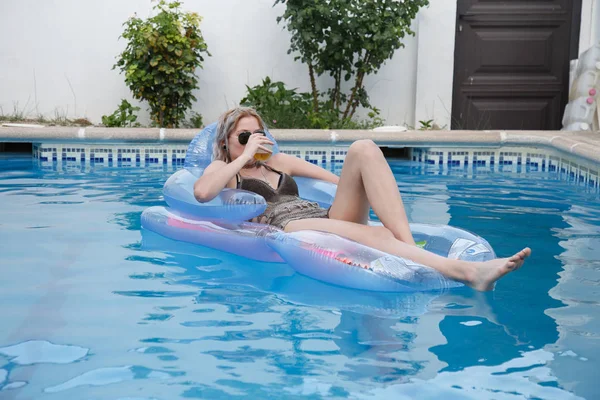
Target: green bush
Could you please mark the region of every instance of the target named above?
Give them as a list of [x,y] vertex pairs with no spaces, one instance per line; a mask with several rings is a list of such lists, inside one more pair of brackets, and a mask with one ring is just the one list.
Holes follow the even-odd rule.
[[113,68],[119,68],[125,75],[125,81],[135,99],[148,101],[153,122],[160,127],[178,127],[185,117],[185,113],[196,99],[191,92],[198,87],[198,80],[195,74],[197,69],[202,67],[204,53],[210,56],[199,27],[201,17],[195,13],[183,12],[179,10],[181,3],[177,1],[170,2],[160,0],[154,8],[158,13],[153,17],[146,20],[134,17],[124,23],[125,29],[122,36],[127,42],[126,49],[118,56],[118,60]]
[[133,107],[127,100],[123,99],[118,108],[110,116],[104,115],[102,117],[102,124],[108,127],[137,127],[141,125],[137,121],[137,117],[134,113],[141,109],[138,107]]
[[189,118],[187,121],[183,122],[183,127],[188,128],[201,128],[205,125],[203,123],[203,119],[202,115],[194,111],[193,111],[189,114]]
[[305,93],[299,93],[294,89],[286,89],[284,82],[272,82],[270,78],[266,77],[262,82],[262,84],[252,87],[247,86],[247,94],[241,101],[242,105],[252,107],[258,111],[268,125],[279,128],[297,128],[299,129],[311,127],[308,115],[310,113],[312,105],[310,96]]
[[239,102],[244,106],[252,107],[258,111],[268,125],[274,128],[317,129],[370,129],[383,125],[383,121],[379,116],[379,110],[375,108],[370,109],[368,120],[358,121],[354,118],[341,118],[341,113],[336,109],[330,106],[330,100],[324,100],[327,96],[318,95],[319,107],[316,113],[313,108],[313,97],[312,93],[297,92],[297,89],[287,89],[283,82],[274,82],[267,76],[261,84],[253,87],[247,86],[247,95]]
[[[284,22],[291,33],[291,43],[288,54],[293,52],[298,54],[295,59],[307,64],[312,93],[313,111],[320,112],[323,106],[336,111],[342,121],[351,120],[359,106],[372,109],[363,79],[368,75],[376,73],[387,60],[392,58],[394,51],[403,46],[402,40],[407,35],[415,35],[410,28],[412,21],[421,7],[428,5],[428,0],[330,0],[326,2],[311,0],[276,0],[274,5],[281,3],[287,6],[283,15],[277,18],[278,22]],[[328,101],[324,106],[319,98],[323,96],[317,88],[316,77],[327,73],[333,80],[333,88],[327,92]],[[349,94],[342,93],[342,81],[354,80]]]

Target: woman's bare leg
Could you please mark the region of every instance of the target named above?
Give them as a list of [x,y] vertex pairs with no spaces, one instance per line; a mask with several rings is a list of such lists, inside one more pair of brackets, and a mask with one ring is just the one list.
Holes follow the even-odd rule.
[[379,147],[372,140],[359,140],[351,145],[345,160],[338,185],[336,196],[330,210],[330,218],[345,221],[366,224],[368,220],[369,207],[371,206],[385,227],[389,229],[397,239],[411,245],[415,244],[409,225],[408,220],[401,196],[394,176]]
[[524,261],[532,251],[527,247],[509,258],[497,259],[485,262],[470,262],[459,260],[452,260],[435,254],[397,239],[388,228],[371,226],[346,221],[331,219],[320,219],[316,218],[293,221],[287,224],[284,231],[289,232],[304,230],[315,230],[333,233],[384,252],[402,257],[433,268],[449,278],[463,282],[474,289],[483,291],[493,289],[494,282],[506,274],[521,267]]

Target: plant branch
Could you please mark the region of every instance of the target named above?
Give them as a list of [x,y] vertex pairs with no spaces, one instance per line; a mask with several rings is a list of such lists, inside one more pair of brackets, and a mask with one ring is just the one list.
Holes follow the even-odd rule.
[[309,66],[309,72],[311,87],[313,99],[313,109],[315,113],[319,113],[319,105],[318,94],[314,73],[314,68],[311,61],[310,61]]
[[348,118],[350,110],[352,110],[350,117],[354,115],[355,110],[358,104],[356,96],[358,92],[362,87],[363,81],[366,71],[365,72],[364,67],[368,62],[371,54],[367,51],[365,54],[363,62],[363,68],[359,72],[356,77],[355,84],[343,115],[343,119]]

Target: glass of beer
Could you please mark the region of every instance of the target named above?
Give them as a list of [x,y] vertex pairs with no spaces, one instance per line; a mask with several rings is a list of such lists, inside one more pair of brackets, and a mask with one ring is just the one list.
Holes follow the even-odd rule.
[[272,145],[266,144],[265,144],[260,145],[268,150],[266,151],[264,150],[259,148],[257,152],[255,153],[254,158],[255,160],[263,162],[267,160],[271,157],[272,153]]

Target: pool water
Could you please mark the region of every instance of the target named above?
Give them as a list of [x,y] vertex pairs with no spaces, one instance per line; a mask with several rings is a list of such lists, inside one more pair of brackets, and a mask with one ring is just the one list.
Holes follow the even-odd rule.
[[534,253],[522,269],[502,279],[493,293],[477,293],[464,287],[444,293],[381,294],[336,288],[296,274],[286,265],[258,263],[201,247],[177,243],[140,229],[140,214],[146,207],[162,205],[161,188],[172,169],[64,168],[36,164],[28,155],[3,154],[0,159],[0,399],[117,399],[232,398],[310,399],[327,398],[511,399],[526,398],[553,399],[598,398],[597,383],[600,367],[600,195],[561,178],[555,173],[493,173],[482,170],[445,170],[404,161],[390,161],[412,221],[454,225],[486,237],[499,255],[507,256],[527,245]]

